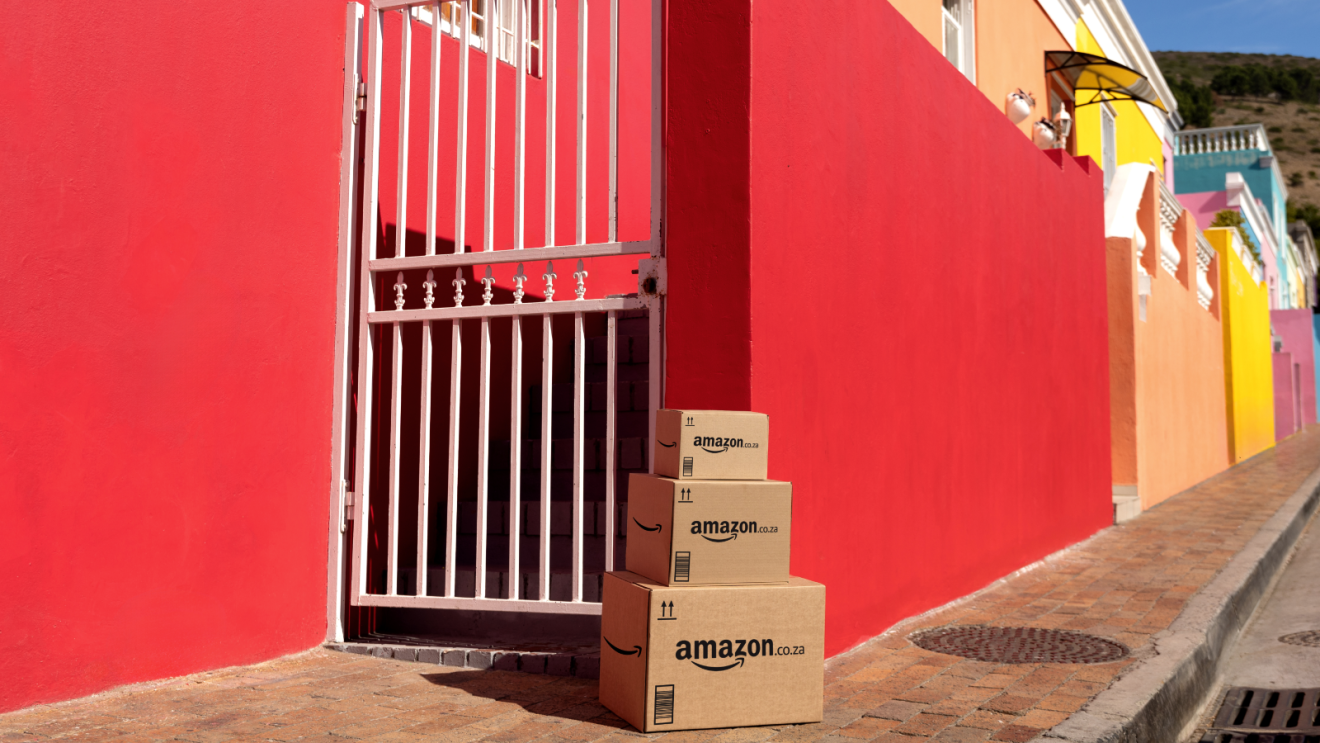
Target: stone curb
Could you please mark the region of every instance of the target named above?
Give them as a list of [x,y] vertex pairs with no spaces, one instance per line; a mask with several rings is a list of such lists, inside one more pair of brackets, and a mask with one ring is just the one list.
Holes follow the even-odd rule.
[[481,670],[499,670],[594,679],[599,679],[599,656],[586,654],[548,653],[483,649],[345,642],[341,643],[327,643],[322,646],[329,650],[413,662]]
[[1205,588],[1192,597],[1170,628],[1151,637],[1156,656],[1137,665],[1075,714],[1034,740],[1063,740],[1075,743],[1145,743],[1180,740],[1216,684],[1220,664],[1286,561],[1292,549],[1320,502],[1320,469],[1316,470]]

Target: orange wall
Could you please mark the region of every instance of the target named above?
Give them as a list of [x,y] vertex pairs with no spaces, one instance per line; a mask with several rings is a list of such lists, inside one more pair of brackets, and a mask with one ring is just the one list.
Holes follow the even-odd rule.
[[[977,86],[999,110],[1004,111],[1007,94],[1019,88],[1033,94],[1038,104],[1030,117],[1018,126],[1029,137],[1032,124],[1041,117],[1048,115],[1049,96],[1044,69],[1044,52],[1071,48],[1035,0],[976,0],[976,40]],[[938,50],[942,50],[942,0],[890,0],[891,4]]]
[[889,0],[891,5],[923,36],[938,50],[942,51],[942,0]]
[[[1184,212],[1173,237],[1183,257],[1176,277],[1158,265],[1157,189],[1153,179],[1148,181],[1137,222],[1150,239],[1144,257],[1153,283],[1145,321],[1138,320],[1137,267],[1131,240],[1111,238],[1107,241],[1110,309],[1111,412],[1114,482],[1119,485],[1137,485],[1144,510],[1229,467],[1224,377],[1222,329],[1213,303],[1209,311],[1198,306],[1195,291],[1195,224],[1190,214]],[[1216,266],[1212,264],[1207,278],[1218,295]]]
[[[1003,112],[1008,93],[1020,88],[1032,94],[1038,104],[1032,115],[1017,126],[1030,137],[1032,124],[1041,117],[1050,116],[1048,87],[1046,82],[1044,52],[1071,49],[1070,45],[1059,32],[1035,0],[976,0],[977,86]],[[939,12],[940,0],[933,0],[932,4]]]

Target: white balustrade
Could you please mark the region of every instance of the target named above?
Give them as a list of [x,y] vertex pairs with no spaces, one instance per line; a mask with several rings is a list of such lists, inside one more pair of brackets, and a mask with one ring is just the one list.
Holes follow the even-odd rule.
[[1159,211],[1160,233],[1160,264],[1169,273],[1176,276],[1182,257],[1173,239],[1176,224],[1183,211],[1181,204],[1157,172],[1155,177],[1159,187],[1160,194]]
[[1208,269],[1213,259],[1214,251],[1202,233],[1198,230],[1196,234],[1197,240],[1197,262],[1196,283],[1198,302],[1203,309],[1209,308],[1214,295],[1213,289],[1208,280]]
[[1240,126],[1187,130],[1176,134],[1176,154],[1187,155],[1247,150],[1270,152],[1269,140],[1264,127],[1260,123]]

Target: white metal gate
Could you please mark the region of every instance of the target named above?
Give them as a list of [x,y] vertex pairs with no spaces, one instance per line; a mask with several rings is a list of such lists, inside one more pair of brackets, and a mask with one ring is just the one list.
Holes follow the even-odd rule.
[[[608,200],[608,242],[587,244],[588,0],[579,0],[574,211],[576,245],[554,245],[558,38],[555,0],[541,0],[542,39],[536,51],[545,89],[545,247],[525,247],[526,121],[530,4],[539,0],[376,0],[365,11],[365,39],[360,5],[349,3],[346,66],[341,241],[340,322],[335,474],[340,504],[339,535],[347,534],[353,520],[349,598],[353,605],[599,614],[598,594],[584,580],[584,551],[585,486],[587,326],[593,314],[605,316],[604,441],[595,457],[604,471],[604,501],[591,511],[602,515],[603,570],[615,570],[618,384],[616,356],[620,318],[648,322],[647,377],[647,442],[653,440],[655,411],[661,405],[663,259],[660,118],[660,0],[606,0],[610,21],[610,113],[609,136],[609,192],[591,196]],[[619,242],[619,4],[651,16],[650,234],[645,240]],[[469,77],[474,9],[485,33],[479,48],[515,56],[516,74],[513,151],[498,166],[514,169],[513,249],[496,250],[497,56],[487,52],[482,249],[465,253]],[[571,482],[569,552],[559,597],[552,588],[552,484],[555,400],[556,317],[572,317]],[[429,10],[432,28],[424,254],[406,255],[412,37],[417,7]],[[395,52],[400,58],[398,167],[394,245],[378,248],[382,65],[387,13],[402,15]],[[638,293],[594,298],[583,258],[638,256]],[[419,357],[417,471],[403,471],[405,347],[420,325],[419,345],[407,353]],[[508,501],[492,510],[492,397],[509,394]],[[442,17],[458,39],[458,98],[447,111],[439,91],[443,42]],[[540,326],[541,366],[539,411],[528,409],[523,378],[524,335]],[[437,253],[437,194],[442,178],[454,178],[453,253]],[[449,335],[448,415],[433,423],[433,361]],[[475,493],[461,482],[461,425],[466,415],[477,416]],[[416,553],[401,551],[401,488],[416,478]],[[471,574],[465,586],[459,560],[460,522],[465,516],[475,516]],[[491,389],[492,349],[508,348],[510,387],[505,391]],[[539,462],[540,500],[523,501],[522,473],[528,459]],[[507,302],[497,302],[491,266],[517,266]],[[463,407],[464,358],[476,366],[476,411]],[[524,452],[524,416],[540,412],[539,451]],[[465,357],[463,321],[480,325],[479,342]],[[440,120],[456,117],[457,142],[440,142]],[[332,596],[342,582],[340,550],[331,549]],[[349,384],[350,328],[356,324],[356,384]],[[454,173],[440,173],[441,147],[454,147]],[[488,584],[491,559],[505,563],[501,587]],[[373,464],[387,468],[382,493],[373,493]],[[368,568],[374,532],[385,565]],[[430,452],[437,434],[448,440],[442,462]],[[439,569],[429,560],[435,539],[444,540]],[[358,127],[364,127],[360,174],[356,171]],[[409,281],[420,283],[425,296],[404,297]],[[353,268],[353,232],[360,232],[358,267]],[[502,555],[492,553],[493,533],[503,533]],[[508,319],[509,335],[493,332],[496,319]],[[372,380],[379,363],[390,379]],[[355,181],[360,178],[361,198],[355,208]],[[485,266],[483,279],[464,272]],[[355,449],[350,486],[348,454]],[[343,636],[336,616],[331,635]],[[365,75],[355,68],[365,59]]]

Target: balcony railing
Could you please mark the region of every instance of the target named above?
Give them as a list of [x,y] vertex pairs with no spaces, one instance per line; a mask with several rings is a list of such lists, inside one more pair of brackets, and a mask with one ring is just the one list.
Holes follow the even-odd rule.
[[1205,309],[1209,308],[1214,295],[1214,291],[1208,280],[1208,270],[1214,255],[1213,249],[1199,228],[1196,233],[1197,243],[1197,266],[1196,283],[1198,303]]
[[1199,129],[1180,132],[1176,135],[1176,155],[1188,155],[1246,150],[1255,150],[1265,153],[1272,153],[1265,128],[1260,123],[1240,126]]
[[1177,221],[1181,216],[1184,210],[1181,204],[1162,178],[1157,172],[1155,179],[1159,185],[1160,197],[1159,211],[1160,223],[1160,265],[1170,274],[1176,276],[1182,257],[1174,241],[1173,236]]

